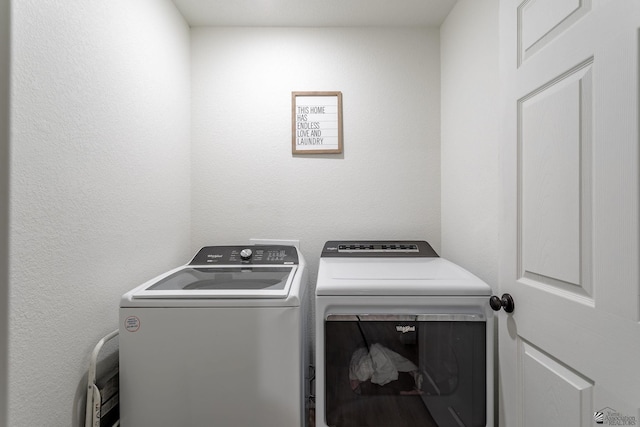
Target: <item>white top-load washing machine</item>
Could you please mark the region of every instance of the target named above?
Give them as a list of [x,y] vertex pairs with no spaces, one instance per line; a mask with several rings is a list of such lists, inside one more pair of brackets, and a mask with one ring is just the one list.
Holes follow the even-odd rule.
[[305,331],[307,274],[306,264],[300,252],[294,246],[256,245],[252,246],[213,246],[202,248],[188,264],[172,270],[147,282],[127,293],[120,300],[120,413],[122,427],[197,426],[235,427],[242,426],[304,426],[305,376],[308,366],[306,346],[303,337]]
[[493,312],[489,307],[490,287],[478,278],[455,264],[439,257],[426,241],[329,241],[324,246],[319,266],[316,296],[316,427],[368,426],[373,427],[404,426],[473,427],[494,426],[493,389]]

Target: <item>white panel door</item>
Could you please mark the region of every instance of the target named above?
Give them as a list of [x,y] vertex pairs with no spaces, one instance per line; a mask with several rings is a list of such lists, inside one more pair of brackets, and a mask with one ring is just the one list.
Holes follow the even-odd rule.
[[499,417],[501,427],[640,425],[640,347],[639,158],[639,56],[640,0],[501,0],[501,73],[504,128],[502,152],[504,209],[500,274],[500,290],[513,296],[516,311],[497,315],[499,334]]

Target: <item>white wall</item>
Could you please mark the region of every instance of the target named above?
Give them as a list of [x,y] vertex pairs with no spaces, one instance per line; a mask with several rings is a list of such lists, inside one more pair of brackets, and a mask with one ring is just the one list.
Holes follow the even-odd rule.
[[442,256],[463,266],[484,280],[496,289],[498,276],[498,219],[500,215],[499,196],[499,154],[498,133],[500,122],[498,114],[499,88],[498,48],[499,44],[498,0],[459,0],[441,27],[441,43],[442,137],[441,141],[442,179]]
[[[440,75],[438,30],[379,28],[193,28],[192,36],[192,250],[211,243],[232,243],[253,237],[300,239],[303,252],[310,265],[311,283],[315,283],[320,252],[325,241],[332,239],[426,239],[440,250]],[[291,155],[291,91],[341,91],[343,95],[344,155]]]
[[86,383],[82,382],[92,346],[106,333],[116,328],[120,294],[169,267],[183,263],[189,258],[190,198],[190,100],[189,28],[169,0],[85,0],[63,1],[20,0],[12,2],[12,97],[10,265],[9,410],[8,426],[79,426],[77,400],[84,395]]
[[8,245],[9,225],[8,221],[9,205],[9,139],[10,73],[10,0],[0,0],[0,426],[6,426],[7,378],[8,309]]

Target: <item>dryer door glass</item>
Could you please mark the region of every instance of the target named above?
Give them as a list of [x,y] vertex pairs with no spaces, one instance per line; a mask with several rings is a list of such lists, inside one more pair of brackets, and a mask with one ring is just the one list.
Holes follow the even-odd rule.
[[325,418],[327,426],[369,426],[373,427],[394,426],[480,427],[486,425],[486,323],[483,316],[469,315],[329,315],[325,323]]

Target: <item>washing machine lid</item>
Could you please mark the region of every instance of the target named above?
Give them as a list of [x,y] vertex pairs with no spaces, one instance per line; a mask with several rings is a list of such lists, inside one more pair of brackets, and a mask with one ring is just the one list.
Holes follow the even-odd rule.
[[220,299],[233,298],[254,298],[263,299],[286,298],[289,294],[298,266],[294,265],[230,265],[226,266],[188,265],[172,271],[132,294],[132,299],[187,299],[216,298]]

